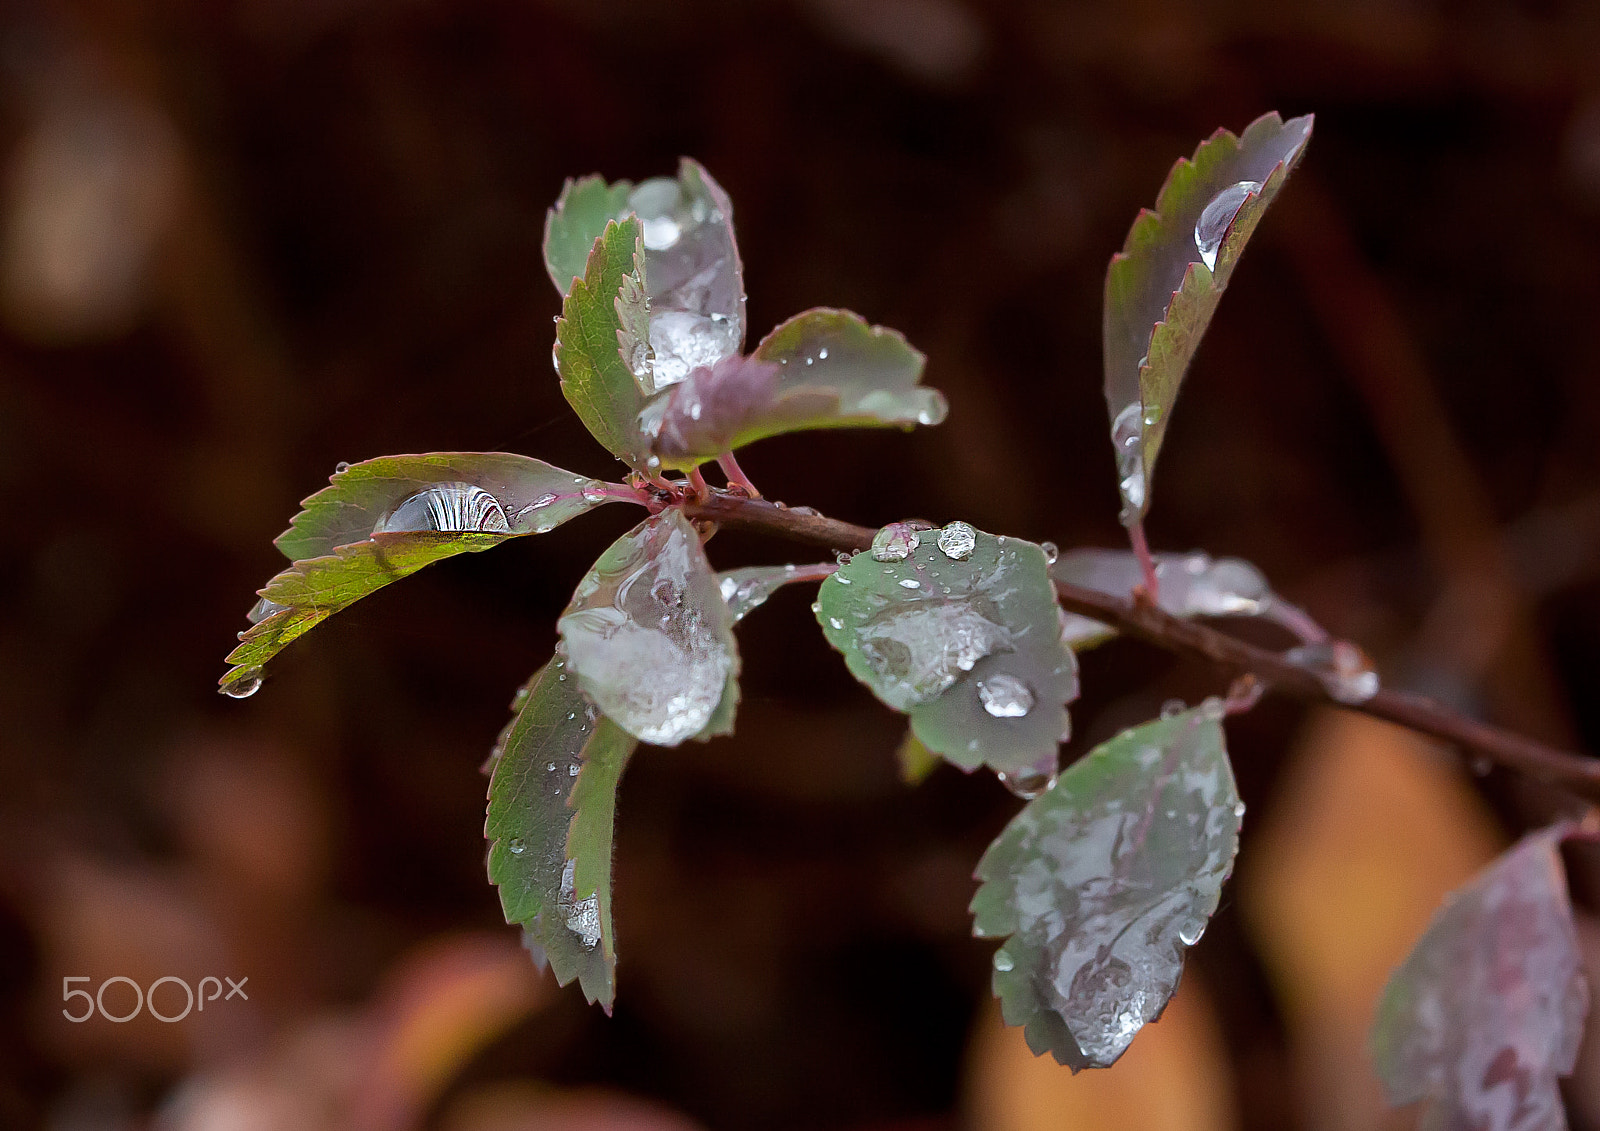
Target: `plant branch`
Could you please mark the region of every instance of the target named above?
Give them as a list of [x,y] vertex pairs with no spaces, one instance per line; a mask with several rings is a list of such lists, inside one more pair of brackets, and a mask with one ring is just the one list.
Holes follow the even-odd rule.
[[[1336,700],[1316,673],[1266,649],[1256,647],[1202,623],[1176,617],[1151,604],[1056,581],[1057,600],[1067,610],[1110,625],[1122,632],[1172,652],[1201,658],[1233,675],[1251,674],[1273,690],[1310,703],[1353,710],[1446,741],[1474,755],[1563,788],[1588,801],[1600,801],[1600,759],[1555,748],[1454,712],[1428,698],[1386,688],[1358,705]],[[849,551],[867,550],[877,531],[803,510],[792,510],[772,502],[716,493],[708,501],[684,506],[689,517],[710,519],[728,527],[759,531],[795,541]]]

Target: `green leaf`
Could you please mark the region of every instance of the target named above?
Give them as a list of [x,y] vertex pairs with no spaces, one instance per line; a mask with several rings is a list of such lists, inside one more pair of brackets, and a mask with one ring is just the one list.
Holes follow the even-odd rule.
[[395,509],[432,488],[438,489],[418,501],[419,514],[433,513],[435,521],[425,529],[471,529],[514,534],[543,533],[597,505],[583,494],[601,489],[599,484],[536,459],[511,453],[489,452],[389,456],[347,465],[330,479],[330,486],[307,498],[287,529],[274,542],[291,562],[330,555],[337,547],[364,541],[390,519],[389,529],[413,528]]
[[[1253,616],[1281,625],[1305,640],[1323,640],[1327,634],[1303,611],[1272,592],[1262,572],[1249,562],[1235,558],[1215,559],[1200,550],[1188,553],[1160,553],[1153,555],[1159,588],[1159,606],[1171,615],[1183,617]],[[1049,570],[1055,580],[1113,595],[1126,596],[1145,582],[1138,558],[1130,551],[1080,547],[1060,554]],[[1114,628],[1077,614],[1062,612],[1062,638],[1077,651],[1086,650],[1116,636]]]
[[652,403],[645,415],[645,428],[654,438],[654,449],[667,467],[688,467],[769,436],[819,428],[894,426],[941,423],[948,409],[939,391],[918,386],[925,359],[897,331],[873,326],[849,311],[817,308],[793,317],[766,336],[749,358],[731,358],[711,368],[696,370]]
[[[1119,468],[1125,524],[1140,520],[1148,509],[1154,466],[1180,383],[1248,239],[1305,148],[1314,119],[1309,115],[1283,122],[1275,112],[1260,117],[1238,137],[1223,129],[1201,144],[1191,160],[1180,159],[1169,174],[1154,211],[1142,210],[1130,231],[1122,251],[1113,257],[1106,276],[1103,329],[1106,396]],[[1197,243],[1197,224],[1208,245],[1204,250]]]
[[909,714],[916,737],[930,749],[968,770],[984,764],[1010,776],[1053,772],[1059,743],[1070,729],[1065,705],[1077,696],[1077,663],[1059,636],[1059,615],[1042,548],[1015,538],[997,538],[959,522],[909,538],[902,523],[885,529],[873,551],[857,554],[822,583],[816,610],[826,638],[842,653],[851,672],[888,706]]
[[1008,1024],[1024,1026],[1026,1039],[1036,1054],[1050,1053],[1074,1069],[1112,1065],[1144,1024],[1157,1019],[1177,986],[1185,951],[1197,941],[1219,903],[1221,887],[1232,869],[1242,811],[1224,744],[1221,702],[1212,699],[1196,708],[1144,724],[1103,744],[1065,771],[1053,786],[1023,808],[985,853],[976,872],[981,885],[972,902],[976,937],[1009,937],[994,957],[993,988]]
[[1560,841],[1578,830],[1573,822],[1564,822],[1529,835],[1448,899],[1412,952],[1391,977],[1380,1000],[1372,1034],[1372,1054],[1392,1105],[1429,1101],[1423,1127],[1469,1127],[1503,1131],[1540,1131],[1566,1127],[1557,1078],[1574,1072],[1590,998],[1559,849]]
[[641,524],[607,548],[581,583],[559,624],[564,653],[582,688],[605,714],[636,738],[658,745],[674,746],[691,737],[705,738],[730,732],[737,697],[738,653],[732,630],[733,619],[706,557],[697,531],[678,508],[670,508]]
[[621,181],[608,185],[598,174],[567,181],[555,206],[547,213],[544,242],[544,253],[547,269],[558,292],[565,296],[570,290],[574,279],[584,275],[591,250],[606,228],[608,221],[625,218],[631,182]]
[[528,457],[505,453],[434,453],[425,455],[385,457],[351,465],[332,476],[329,487],[309,497],[276,544],[294,563],[269,581],[249,618],[252,624],[226,659],[233,666],[220,681],[224,691],[239,697],[258,688],[262,669],[278,652],[332,614],[384,586],[446,557],[489,549],[510,538],[542,533],[607,501],[595,482]]
[[608,222],[589,255],[583,278],[575,280],[563,303],[563,313],[558,322],[554,357],[564,396],[594,437],[615,456],[639,470],[649,470],[647,445],[639,431],[638,416],[646,401],[640,382],[648,379],[648,350],[641,340],[647,315],[643,287],[643,250],[638,219],[631,217],[620,222]]
[[609,1014],[615,997],[615,945],[611,911],[612,834],[617,783],[637,743],[587,702],[557,656],[531,679],[512,706],[517,713],[491,757],[493,767],[485,826],[490,881],[498,886],[507,922],[522,925],[530,950],[548,960],[561,986],[577,978],[589,1002],[600,1002]]

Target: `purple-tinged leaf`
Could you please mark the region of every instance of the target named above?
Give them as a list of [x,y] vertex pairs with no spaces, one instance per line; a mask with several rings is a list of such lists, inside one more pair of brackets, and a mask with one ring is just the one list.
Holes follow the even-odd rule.
[[613,819],[617,783],[637,743],[587,702],[559,656],[535,674],[513,702],[515,717],[502,734],[490,761],[492,769],[485,826],[490,881],[498,886],[507,922],[523,926],[525,943],[535,958],[548,960],[561,986],[577,978],[587,998],[610,1012],[614,999],[615,947],[610,904]]
[[1210,699],[1198,707],[1146,723],[1102,744],[1062,773],[1054,785],[1024,807],[984,854],[975,875],[982,883],[971,904],[976,937],[1008,937],[994,957],[993,988],[1008,1024],[1024,1026],[1029,1047],[1076,1069],[1111,1066],[1145,1023],[1157,1020],[1178,985],[1185,951],[1197,942],[1219,903],[1221,887],[1231,871],[1243,812],[1224,744],[1221,702]]
[[629,211],[626,206],[632,183],[623,181],[609,186],[598,174],[567,181],[555,206],[547,213],[544,242],[544,253],[547,269],[558,292],[565,297],[575,279],[584,276],[589,255],[597,239],[603,234],[608,221],[624,219]]
[[710,372],[698,372],[646,409],[644,429],[655,437],[654,449],[667,467],[689,467],[764,438],[789,432],[826,428],[930,425],[942,422],[948,409],[942,393],[919,385],[925,358],[896,331],[872,325],[849,311],[817,308],[793,317],[764,338],[747,360],[731,359]]
[[276,544],[294,564],[271,579],[248,615],[251,625],[226,660],[233,666],[220,681],[224,692],[238,697],[257,688],[263,666],[292,641],[349,604],[436,561],[461,553],[487,550],[507,539],[545,532],[609,500],[600,484],[528,457],[505,453],[433,453],[381,458],[347,466],[331,477],[330,486],[309,497]]
[[553,356],[564,396],[591,433],[610,452],[637,470],[651,470],[646,442],[638,430],[638,416],[645,403],[649,377],[648,350],[639,340],[646,316],[642,277],[644,255],[639,220],[631,217],[619,222],[609,222],[594,244],[582,278],[575,279],[564,300]]
[[[1304,612],[1272,592],[1261,572],[1249,562],[1235,558],[1213,558],[1204,552],[1154,554],[1156,576],[1159,583],[1159,606],[1171,615],[1185,617],[1256,616],[1282,626],[1309,642],[1325,639],[1326,633]],[[1080,548],[1060,553],[1049,571],[1055,580],[1113,595],[1126,596],[1145,582],[1138,557],[1126,550]],[[1086,650],[1116,636],[1115,629],[1089,618],[1064,611],[1062,622],[1063,637],[1075,650]]]
[[856,554],[821,585],[815,612],[827,640],[843,654],[849,671],[887,705],[909,715],[914,733],[929,749],[967,770],[986,764],[1006,776],[1015,789],[1032,780],[1042,785],[1054,773],[1059,745],[1070,727],[1066,707],[1078,692],[1076,661],[1059,636],[1059,613],[1042,548],[1023,540],[991,536],[960,522],[896,541],[892,530],[874,550]]
[[1526,837],[1448,899],[1414,949],[1386,985],[1372,1033],[1373,1055],[1391,1104],[1429,1102],[1423,1126],[1478,1131],[1561,1131],[1566,1125],[1557,1078],[1572,1073],[1588,1007],[1587,990],[1558,843],[1576,831],[1574,823],[1561,823]]
[[1179,159],[1169,174],[1153,211],[1143,210],[1131,228],[1122,251],[1113,257],[1106,276],[1103,330],[1105,386],[1126,524],[1142,519],[1149,505],[1151,480],[1163,436],[1181,381],[1248,239],[1305,148],[1314,121],[1310,115],[1283,122],[1275,112],[1254,120],[1240,137],[1221,129],[1200,145],[1192,159]]
[[559,623],[563,651],[583,690],[608,717],[633,736],[656,745],[674,746],[690,738],[730,733],[737,696],[738,653],[732,630],[733,619],[704,553],[698,533],[678,508],[670,508],[640,524],[605,551],[578,587]]
[[709,367],[740,352],[744,343],[746,322],[742,267],[734,235],[732,206],[725,192],[695,160],[683,158],[677,178],[651,178],[631,189],[625,207],[641,221],[645,254],[644,275],[649,301],[649,343],[653,357],[651,393],[684,380],[695,367]]

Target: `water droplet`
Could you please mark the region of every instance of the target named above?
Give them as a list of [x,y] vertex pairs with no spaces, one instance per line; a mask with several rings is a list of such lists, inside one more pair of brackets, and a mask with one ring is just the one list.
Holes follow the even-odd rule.
[[247,620],[252,624],[258,624],[272,615],[285,611],[289,607],[262,597],[251,609],[247,615]]
[[900,580],[898,583],[900,587],[908,589],[918,589],[921,585],[915,578],[906,578]]
[[235,699],[248,698],[258,691],[263,681],[262,670],[258,668],[245,668],[219,688],[222,694]]
[[579,773],[579,765],[576,763],[571,763],[568,768],[568,775],[571,777],[576,777]]
[[1034,708],[1035,700],[1033,692],[1025,682],[1012,675],[1002,673],[977,682],[977,693],[986,713],[995,718],[1023,718]]
[[852,584],[850,578],[843,576],[835,575],[838,584],[847,586]]
[[335,474],[342,474],[348,470],[351,465],[349,461],[339,461],[336,465]]
[[1182,699],[1173,698],[1164,702],[1160,709],[1160,717],[1164,719],[1172,719],[1186,711],[1187,706]]
[[1249,197],[1260,193],[1262,186],[1259,181],[1241,180],[1219,191],[1205,207],[1195,225],[1194,238],[1197,249],[1208,269],[1215,270],[1219,248],[1240,209]]
[[1007,951],[1002,947],[995,952],[993,959],[993,965],[995,970],[1003,973],[1011,971],[1014,967],[1014,961]]
[[971,525],[960,521],[949,523],[942,529],[937,538],[938,548],[948,557],[955,560],[965,560],[971,557],[976,545],[976,531]]
[[1346,641],[1331,641],[1302,645],[1284,653],[1284,659],[1313,671],[1317,675],[1332,698],[1339,702],[1354,705],[1366,702],[1378,693],[1380,680],[1369,659],[1358,646]]
[[1193,916],[1182,921],[1177,928],[1177,936],[1182,944],[1191,948],[1201,940],[1206,928],[1206,922]]
[[1032,801],[1055,786],[1057,779],[1056,773],[1037,769],[1029,769],[1015,773],[997,772],[996,777],[1007,790],[1022,800]]
[[918,531],[906,523],[891,523],[882,528],[875,536],[871,548],[871,553],[874,560],[881,562],[905,561],[920,544]]
[[844,626],[843,621],[835,617],[830,617],[829,622],[832,628],[836,630],[842,630]]
[[829,355],[829,351],[827,347],[821,347],[818,352],[817,356],[819,360],[826,360]]
[[515,837],[508,841],[507,846],[508,851],[514,855],[522,855],[526,849],[526,845],[524,839],[519,837]]
[[547,763],[547,772],[554,772],[556,768],[556,764],[552,761]]
[[811,606],[811,610],[813,614],[820,614],[821,610],[820,602],[813,602]]
[[1142,443],[1142,404],[1136,401],[1124,407],[1115,418],[1112,429],[1112,438],[1118,469],[1120,490],[1124,503],[1121,519],[1126,523],[1143,508],[1146,488]]
[[536,510],[544,508],[557,501],[558,495],[554,493],[546,493],[533,500],[528,506],[527,510]]
[[1057,561],[1059,557],[1059,549],[1055,543],[1047,541],[1040,544],[1040,547],[1046,558],[1047,564],[1054,565]]
[[597,480],[590,480],[584,484],[581,490],[582,495],[585,500],[592,503],[604,502],[608,497],[607,488]]
[[1241,818],[1245,815],[1246,807],[1242,801],[1237,801],[1233,808],[1233,815],[1237,818]]
[[374,528],[374,533],[419,532],[431,531],[509,533],[509,525],[503,508],[495,497],[476,485],[462,482],[437,483],[405,500]]

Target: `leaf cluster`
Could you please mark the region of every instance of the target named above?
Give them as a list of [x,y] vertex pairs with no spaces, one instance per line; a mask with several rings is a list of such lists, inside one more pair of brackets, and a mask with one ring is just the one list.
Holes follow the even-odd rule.
[[[1347,701],[1372,694],[1377,675],[1272,590],[1250,563],[1197,553],[1149,555],[1141,533],[1156,461],[1177,390],[1246,243],[1306,148],[1312,120],[1267,114],[1237,136],[1221,130],[1173,168],[1153,211],[1142,211],[1107,271],[1104,314],[1105,390],[1132,552],[1056,547],[988,533],[965,521],[888,523],[868,548],[837,560],[716,571],[706,551],[715,525],[692,517],[713,495],[734,501],[754,494],[733,453],[770,436],[808,429],[939,424],[945,399],[920,383],[925,360],[901,335],[841,309],[813,308],[782,322],[747,353],[745,284],[728,195],[697,162],[643,183],[570,180],[547,218],[544,260],[563,301],[552,359],[571,409],[623,470],[617,482],[588,478],[521,455],[491,452],[390,456],[341,467],[276,540],[290,564],[261,590],[221,688],[248,696],[280,650],[339,609],[437,560],[550,530],[606,503],[631,502],[648,514],[594,561],[560,619],[557,653],[521,689],[488,765],[488,875],[534,956],[610,1011],[617,956],[611,901],[612,840],[617,786],[639,743],[669,747],[733,732],[740,698],[737,624],[784,584],[821,583],[813,609],[822,633],[869,692],[910,721],[898,758],[909,782],[947,762],[968,773],[986,766],[1026,803],[977,864],[973,933],[1004,941],[994,956],[994,991],[1032,1048],[1076,1069],[1114,1064],[1144,1024],[1159,1017],[1219,901],[1238,847],[1242,815],[1222,723],[1245,699],[1176,706],[1058,768],[1079,686],[1076,655],[1113,631],[1058,606],[1056,583],[1145,596],[1177,616],[1262,616],[1300,638],[1294,656],[1325,671]],[[1509,1056],[1521,1087],[1552,1111],[1555,1075],[1569,1070],[1582,1011],[1569,912],[1553,851],[1567,826],[1530,838],[1443,912],[1391,987],[1375,1037],[1378,1060],[1397,1102],[1431,1096],[1453,1123],[1477,1125],[1486,1071]],[[1507,975],[1504,948],[1523,954],[1515,1006],[1478,1008],[1460,987],[1492,999]],[[701,468],[719,463],[730,486],[710,487]]]

